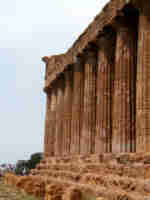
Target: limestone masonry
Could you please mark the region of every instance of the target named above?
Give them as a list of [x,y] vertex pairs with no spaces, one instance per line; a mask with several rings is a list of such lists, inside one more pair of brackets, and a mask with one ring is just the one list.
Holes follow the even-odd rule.
[[73,154],[113,153],[130,152],[150,152],[150,68],[150,2],[147,0],[111,0],[100,13],[68,51],[64,54],[42,58],[46,64],[45,91],[47,95],[47,105],[45,134],[45,156],[59,156]]
[[6,182],[22,188],[23,187],[26,192],[43,197],[47,200],[150,200],[150,0],[111,0],[68,51],[64,54],[42,58],[46,65],[45,85],[44,90],[47,95],[47,102],[45,131],[44,158],[38,166],[31,172],[30,176],[21,178],[11,175],[6,176]]

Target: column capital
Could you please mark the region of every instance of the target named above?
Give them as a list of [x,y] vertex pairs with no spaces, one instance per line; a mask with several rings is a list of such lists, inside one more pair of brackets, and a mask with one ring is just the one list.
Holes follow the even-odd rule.
[[57,93],[56,88],[53,88],[51,91],[51,111],[54,111],[57,103]]
[[51,97],[52,95],[52,87],[51,90],[49,90],[46,94],[47,97]]
[[80,64],[81,63],[83,59],[82,60],[83,53],[79,53],[78,55],[74,56],[74,63]]
[[111,41],[108,41],[107,37],[104,35],[100,36],[98,39],[97,37],[96,43],[98,47],[98,48],[102,48]]
[[84,62],[83,55],[81,57],[81,53],[80,55],[76,56],[74,60],[75,61],[73,67],[73,69],[75,72],[79,72],[83,71]]
[[[99,51],[99,49],[104,49],[108,50],[109,47],[112,46],[113,42],[115,47],[115,41],[116,43],[115,38],[115,37],[113,33],[110,33],[101,35],[99,37],[98,36],[95,42]],[[110,52],[110,49],[109,50]]]
[[150,11],[150,5],[148,0],[148,2],[144,1],[138,1],[137,4],[137,6],[139,10],[140,14],[144,14],[146,16],[150,16],[150,14],[149,9]]
[[72,77],[72,70],[71,69],[67,69],[66,71],[65,69],[64,76],[66,82],[70,82]]
[[87,47],[84,51],[83,58],[85,63],[91,63],[92,64],[95,59],[96,61],[97,54],[97,50],[98,49],[94,48]]
[[112,24],[112,26],[115,30],[116,32],[120,31],[118,32],[125,32],[133,30],[134,26],[133,28],[132,24],[130,24],[128,20],[124,17],[119,17],[119,18],[114,20]]

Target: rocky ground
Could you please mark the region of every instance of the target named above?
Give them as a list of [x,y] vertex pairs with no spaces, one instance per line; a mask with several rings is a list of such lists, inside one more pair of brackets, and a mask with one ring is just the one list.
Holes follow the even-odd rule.
[[11,187],[12,186],[9,186],[5,185],[2,179],[0,179],[0,200],[40,200],[40,199],[27,195],[22,191],[16,189]]

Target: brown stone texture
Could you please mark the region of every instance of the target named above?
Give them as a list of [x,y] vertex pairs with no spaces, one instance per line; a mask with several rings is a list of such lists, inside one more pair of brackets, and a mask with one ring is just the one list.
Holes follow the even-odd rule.
[[56,87],[54,87],[51,92],[51,103],[50,114],[49,118],[50,120],[49,124],[50,122],[50,130],[51,132],[50,137],[52,137],[48,139],[52,142],[48,145],[51,147],[49,147],[51,150],[51,156],[54,156],[55,152],[55,148],[56,136],[56,116],[57,100],[57,91]]
[[[57,78],[58,74],[62,73],[68,66],[69,64],[74,63],[74,57],[78,56],[78,54],[82,53],[89,43],[94,41],[97,36],[98,36],[100,32],[103,32],[103,28],[106,26],[110,25],[123,8],[125,6],[130,2],[123,0],[112,0],[104,7],[103,12],[101,12],[96,16],[92,23],[87,27],[83,34],[81,34],[79,38],[75,41],[71,48],[64,54],[57,55],[53,56],[47,56],[43,57],[43,61],[47,63],[48,63],[46,80],[45,81],[45,86],[44,90],[46,91],[54,80]],[[136,0],[135,3],[137,2]]]
[[[95,199],[99,198],[110,199],[126,199],[137,200],[149,199],[150,173],[150,153],[124,153],[116,154],[109,153],[105,154],[78,155],[72,155],[56,157],[51,157],[47,158],[41,162],[41,164],[37,166],[36,172],[28,177],[24,177],[21,181],[18,182],[18,186],[21,186],[26,189],[29,184],[27,180],[31,180],[31,187],[30,191],[39,179],[41,191],[45,191],[44,196],[50,199],[55,197],[56,198],[65,199],[73,197],[75,198],[77,194],[84,199]],[[11,183],[11,177],[7,177],[7,182]],[[45,185],[45,190],[43,190],[43,185]]]
[[72,77],[72,69],[68,69],[64,74],[65,81],[64,98],[64,114],[63,131],[63,154],[67,155],[68,154],[70,153],[71,139],[71,130],[72,114],[72,94],[73,90]]
[[132,138],[135,134],[135,130],[134,125],[135,127],[135,122],[134,118],[135,112],[134,107],[135,109],[135,98],[133,97],[135,89],[134,86],[133,81],[135,81],[135,78],[134,78],[136,70],[135,55],[136,57],[136,39],[135,35],[134,30],[123,22],[119,22],[117,26],[116,50],[115,67],[114,91],[113,102],[113,116],[112,118],[113,122],[112,147],[112,151],[115,152],[130,152],[135,151],[134,147],[135,143]]
[[136,130],[137,130],[136,134],[136,138],[137,152],[150,151],[150,33],[149,6],[144,4],[144,2],[143,1],[139,20],[139,32],[138,49],[138,53],[137,74],[137,93],[136,122]]
[[45,129],[44,144],[45,144],[44,147],[44,152],[46,157],[51,155],[49,155],[48,145],[49,147],[49,142],[51,139],[50,137],[49,139],[49,134],[51,138],[51,136],[50,131],[51,133],[50,127],[51,129],[50,125],[51,127],[50,119],[51,109],[50,111],[51,107],[51,94],[47,94],[46,110],[46,112],[45,125]]
[[57,81],[58,81],[57,84],[57,98],[56,115],[56,133],[54,134],[56,134],[55,138],[56,136],[55,147],[55,155],[57,155],[58,156],[63,154],[63,147],[64,139],[63,135],[64,131],[63,126],[64,108],[64,89],[65,85],[64,78],[62,75]]
[[31,175],[21,179],[13,175],[6,176],[6,183],[13,184],[21,188],[30,193],[39,194],[46,200],[54,199],[73,200],[94,199],[99,200],[103,199],[116,200],[146,200],[150,199],[150,104],[150,54],[150,1],[146,0],[141,1],[137,0],[130,1],[124,0],[111,0],[77,40],[69,50],[64,54],[42,58],[46,63],[46,73],[44,90],[47,94],[47,105],[45,129],[45,157],[36,168],[31,171]]
[[56,137],[55,139],[56,123],[56,107],[57,99],[56,88],[54,87],[47,95],[47,103],[46,112],[45,129],[45,156],[54,156],[55,148],[55,141]]
[[72,123],[71,140],[71,152],[72,154],[76,154],[80,153],[80,141],[81,137],[82,119],[83,103],[84,85],[84,72],[83,63],[81,60],[81,58],[78,58],[78,59],[73,67],[73,89],[72,106]]
[[114,49],[115,39],[112,32],[108,35],[104,36],[99,39],[97,43],[99,44],[98,51],[98,57],[97,76],[96,88],[97,86],[96,94],[97,97],[96,102],[96,128],[95,147],[95,153],[110,152],[111,152],[111,147],[112,127],[112,101],[113,89],[114,69],[114,57],[115,47]]
[[37,197],[44,197],[45,193],[45,185],[44,180],[40,177],[42,176],[31,176],[33,175],[25,176],[17,176],[16,174],[10,173],[6,173],[4,178],[5,184],[12,186],[10,187],[20,188],[18,189],[23,189],[24,191],[24,192]]
[[84,74],[85,79],[84,82],[84,96],[83,115],[83,120],[81,138],[81,143],[80,149],[81,147],[81,153],[85,153],[83,154],[89,153],[93,153],[95,149],[95,134],[96,108],[96,62],[97,60],[96,53],[90,49],[85,54],[85,56],[84,61],[85,59]]

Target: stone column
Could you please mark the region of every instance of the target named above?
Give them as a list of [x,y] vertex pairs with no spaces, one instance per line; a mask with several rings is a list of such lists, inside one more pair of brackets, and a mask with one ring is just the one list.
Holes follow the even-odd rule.
[[113,124],[112,151],[117,153],[120,152],[129,152],[134,151],[135,135],[135,87],[136,65],[136,36],[135,34],[136,30],[134,30],[123,22],[117,23],[116,53],[115,68],[114,93],[114,97],[113,101],[114,105],[113,112]]
[[56,89],[54,86],[51,90],[51,96],[49,96],[48,105],[49,103],[49,119],[48,117],[49,121],[47,122],[48,124],[49,129],[48,144],[48,151],[50,155],[50,156],[54,156],[55,152],[55,141],[56,125],[56,113],[57,97]]
[[113,89],[114,69],[114,65],[115,39],[113,35],[114,34],[108,34],[104,36],[101,36],[97,43],[99,47],[98,50],[98,56],[97,61],[98,59],[97,74],[97,83],[96,81],[97,88],[96,95],[97,93],[96,110],[96,127],[95,148],[95,153],[98,153],[111,152],[111,148],[112,128],[112,97]]
[[49,138],[49,135],[51,135],[50,125],[50,121],[51,107],[51,93],[49,93],[51,92],[47,93],[46,104],[46,112],[45,125],[45,129],[44,144],[44,153],[45,157],[46,157],[50,156],[50,152],[48,152],[49,140],[50,139],[52,138]]
[[80,152],[80,141],[81,137],[82,121],[83,102],[84,84],[84,80],[83,63],[80,57],[78,57],[73,67],[73,89],[72,106],[72,123],[71,140],[71,153],[74,154],[79,154]]
[[137,152],[143,152],[150,151],[150,21],[149,6],[145,4],[147,3],[141,1],[141,4],[144,3],[141,6],[141,10],[139,20],[139,30],[138,49],[137,78],[137,97],[136,101],[137,101],[136,111],[137,115],[136,120],[136,133],[137,131],[136,138],[137,138],[136,143]]
[[57,100],[56,117],[56,134],[55,151],[55,155],[57,156],[61,156],[63,153],[63,123],[64,119],[63,121],[64,114],[63,116],[64,106],[64,79],[62,75],[60,78],[56,80],[57,82]]
[[96,116],[96,55],[95,50],[88,49],[85,53],[85,58],[84,56],[85,64],[85,69],[84,76],[85,74],[84,91],[84,98],[83,117],[83,122],[81,138],[81,153],[86,154],[90,153],[94,153],[95,147],[95,136]]
[[69,69],[64,72],[65,82],[64,100],[64,122],[63,127],[64,127],[63,131],[64,129],[63,138],[64,138],[63,143],[64,147],[63,145],[63,153],[66,155],[70,153],[71,137],[71,129],[72,113],[72,69],[69,68]]

